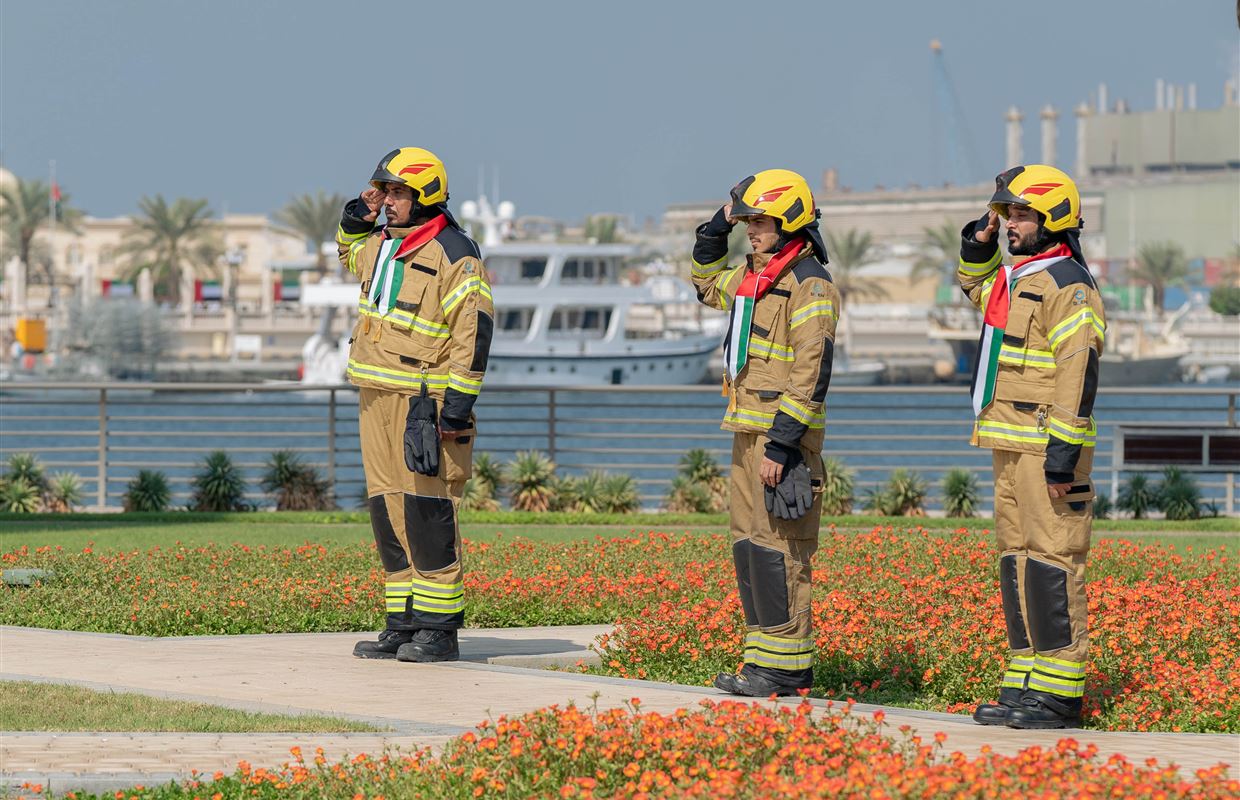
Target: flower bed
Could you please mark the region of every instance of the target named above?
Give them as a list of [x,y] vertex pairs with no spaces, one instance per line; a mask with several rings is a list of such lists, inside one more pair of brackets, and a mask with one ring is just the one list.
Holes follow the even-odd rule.
[[307,759],[295,747],[293,760],[276,769],[254,768],[243,762],[233,775],[107,794],[75,797],[163,800],[254,798],[611,798],[885,798],[1028,797],[1221,798],[1238,796],[1240,781],[1229,779],[1221,767],[1188,776],[1152,763],[1138,767],[1117,755],[1103,762],[1092,748],[1064,738],[1051,748],[1032,747],[1012,757],[985,751],[974,757],[945,751],[940,733],[930,741],[884,729],[880,711],[872,721],[854,717],[845,709],[822,715],[805,703],[795,707],[707,701],[698,709],[665,714],[642,712],[636,699],[629,708],[598,712],[553,707],[510,719],[504,716],[450,742],[438,757],[427,750],[409,754],[362,755],[331,765],[319,753]]
[[[1005,647],[992,537],[962,530],[944,536],[877,528],[860,534],[826,530],[815,563],[815,626],[819,645],[815,694],[959,711],[991,696],[1004,665]],[[382,577],[371,545],[325,546],[308,544],[297,548],[254,548],[242,546],[171,547],[121,553],[20,549],[0,556],[0,565],[50,569],[57,577],[43,586],[0,588],[0,623],[151,635],[367,630],[382,623]],[[561,543],[514,540],[466,544],[468,621],[477,627],[619,622],[619,630],[601,646],[604,673],[699,684],[738,666],[741,619],[726,536],[649,534]],[[1095,546],[1090,569],[1091,654],[1086,699],[1087,724],[1104,729],[1240,731],[1240,569],[1220,553],[1182,554],[1168,547],[1103,540]]]

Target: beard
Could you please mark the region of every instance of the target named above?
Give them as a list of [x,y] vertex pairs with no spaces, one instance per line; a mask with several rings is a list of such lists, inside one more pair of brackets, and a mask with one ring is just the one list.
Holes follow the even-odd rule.
[[1008,237],[1009,247],[1009,253],[1015,256],[1031,256],[1036,255],[1046,249],[1053,241],[1044,228],[1040,227],[1036,231],[1019,237],[1009,233]]

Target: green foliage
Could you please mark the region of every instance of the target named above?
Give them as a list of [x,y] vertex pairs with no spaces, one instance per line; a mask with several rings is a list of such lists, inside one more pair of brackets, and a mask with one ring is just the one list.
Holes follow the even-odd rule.
[[599,511],[603,513],[627,513],[635,511],[640,507],[640,500],[635,480],[628,474],[604,474],[599,493],[600,506]]
[[860,275],[860,271],[865,265],[878,261],[880,254],[871,234],[854,229],[848,229],[840,232],[828,228],[826,235],[826,244],[830,259],[833,282],[840,294],[841,304],[846,305],[850,298],[861,300],[882,300],[888,293],[877,283]]
[[1109,519],[1114,510],[1113,504],[1109,496],[1105,493],[1097,493],[1093,503],[1093,513],[1094,519]]
[[[29,268],[30,281],[50,286],[56,282],[50,250],[43,239],[36,239],[36,235],[48,225],[52,210],[49,205],[50,186],[42,181],[18,179],[0,186],[0,261],[6,263],[14,255]],[[69,194],[62,190],[57,221],[58,228],[78,233],[82,212],[69,206]]]
[[303,238],[315,254],[315,270],[321,276],[326,272],[328,263],[322,245],[333,241],[347,197],[338,193],[327,194],[320,189],[315,195],[305,194],[294,196],[275,216],[276,220]]
[[77,474],[70,472],[58,472],[51,477],[45,495],[45,506],[47,511],[55,513],[67,513],[72,511],[73,507],[81,504],[83,495],[81,480]]
[[923,237],[919,250],[919,254],[914,263],[909,278],[915,282],[925,277],[941,278],[946,275],[954,275],[960,246],[960,225],[954,221],[946,220],[937,227],[923,227],[922,232]]
[[675,512],[684,513],[688,512],[705,513],[721,512],[727,509],[729,494],[728,480],[714,457],[706,449],[696,448],[688,451],[680,458],[678,474],[672,483],[666,501],[667,510]]
[[466,481],[460,506],[463,511],[480,511],[493,512],[499,510],[498,491],[503,481],[502,466],[489,455],[485,453],[479,453],[473,459],[472,477]]
[[534,451],[523,451],[517,453],[513,461],[508,464],[504,472],[504,481],[512,490],[511,498],[513,510],[538,512],[550,510],[554,495],[555,464],[544,454]]
[[847,468],[842,460],[835,458],[826,458],[824,462],[822,514],[830,516],[841,516],[851,514],[855,499],[854,494],[855,474]]
[[1164,513],[1167,519],[1176,520],[1198,519],[1201,515],[1201,494],[1196,482],[1177,467],[1169,466],[1163,470],[1163,480],[1157,489],[1157,505]]
[[34,488],[41,494],[47,490],[48,484],[45,471],[37,457],[29,453],[15,453],[9,457],[5,478],[9,480],[20,480]]
[[925,516],[924,505],[928,492],[926,483],[917,472],[900,468],[893,471],[882,489],[870,491],[867,501],[867,508],[885,516]]
[[970,518],[976,516],[981,500],[977,478],[972,472],[966,469],[953,469],[946,474],[943,480],[943,500],[945,514],[950,517]]
[[7,512],[23,514],[30,514],[38,512],[42,505],[42,492],[36,487],[31,485],[23,477],[11,478],[6,476],[0,483],[0,508]]
[[1209,300],[1209,307],[1218,314],[1228,316],[1240,315],[1240,286],[1227,286],[1221,285],[1213,288],[1210,293]]
[[128,266],[127,276],[132,280],[144,269],[150,269],[156,298],[181,302],[182,268],[187,265],[194,267],[201,274],[214,273],[222,248],[207,200],[178,198],[169,204],[161,194],[154,197],[144,197],[139,200],[139,213],[133,217],[133,226],[124,236],[118,251]]
[[584,228],[585,239],[601,244],[615,243],[621,241],[617,228],[618,220],[616,216],[607,214],[600,214],[587,217]]
[[335,507],[331,487],[314,466],[305,464],[295,452],[286,450],[272,452],[261,480],[262,489],[276,499],[276,510],[329,510]]
[[1190,274],[1187,259],[1181,246],[1177,243],[1170,241],[1158,241],[1144,244],[1139,248],[1135,266],[1130,276],[1152,288],[1154,309],[1157,313],[1162,314],[1165,299],[1165,291],[1170,286],[1184,286]]
[[129,482],[123,501],[125,512],[163,512],[167,510],[171,496],[166,476],[162,472],[151,470],[141,470],[136,477]]
[[248,508],[244,500],[245,486],[244,478],[229,456],[223,451],[215,451],[207,456],[193,482],[193,494],[189,509],[196,511],[242,511]]
[[1153,509],[1158,506],[1158,492],[1150,484],[1147,476],[1141,473],[1132,474],[1121,488],[1116,504],[1117,508],[1131,514],[1134,519],[1142,519]]
[[473,473],[475,478],[490,485],[494,493],[504,486],[503,466],[495,459],[487,453],[479,453],[474,456],[473,463]]

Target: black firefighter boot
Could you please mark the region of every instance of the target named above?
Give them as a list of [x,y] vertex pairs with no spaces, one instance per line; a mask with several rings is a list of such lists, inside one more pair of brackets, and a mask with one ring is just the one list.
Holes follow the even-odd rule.
[[1056,729],[1080,726],[1082,703],[1081,698],[1064,698],[1037,691],[1025,691],[1020,707],[1012,710],[1007,716],[1006,726],[1019,729]]
[[396,656],[399,661],[422,663],[452,661],[459,661],[459,648],[457,630],[422,629],[415,632],[411,640],[398,649]]
[[380,633],[377,641],[363,641],[356,643],[353,652],[354,657],[369,659],[396,659],[398,648],[411,641],[414,631],[387,629]]
[[979,724],[986,725],[1006,725],[1010,711],[1021,707],[1022,689],[1008,687],[1001,689],[996,703],[987,703],[979,705],[973,716],[973,720]]
[[[761,698],[773,696],[796,696],[802,688],[807,689],[812,686],[812,669],[789,671],[758,667],[745,663],[739,674],[721,673],[716,676],[713,684],[716,688],[734,695]],[[784,681],[774,680],[775,677],[784,678]]]

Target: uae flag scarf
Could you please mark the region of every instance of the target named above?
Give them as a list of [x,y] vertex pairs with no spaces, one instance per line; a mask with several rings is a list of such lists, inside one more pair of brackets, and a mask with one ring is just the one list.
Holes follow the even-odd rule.
[[747,361],[748,345],[751,333],[753,309],[758,299],[765,295],[774,285],[784,267],[798,255],[806,243],[803,237],[796,237],[777,252],[760,272],[747,270],[737,290],[732,306],[728,332],[725,342],[724,358],[728,379],[734,380]]
[[1073,255],[1067,244],[1060,244],[1055,247],[1010,266],[1001,266],[985,306],[982,332],[979,344],[977,362],[971,394],[974,416],[979,416],[993,402],[999,356],[1011,304],[1011,292],[1020,279],[1043,271],[1055,263]]
[[402,237],[394,237],[389,230],[385,230],[385,240],[382,244],[376,269],[372,278],[368,299],[381,316],[386,316],[395,305],[404,278],[404,267],[400,260],[433,239],[449,225],[446,215],[440,214]]

